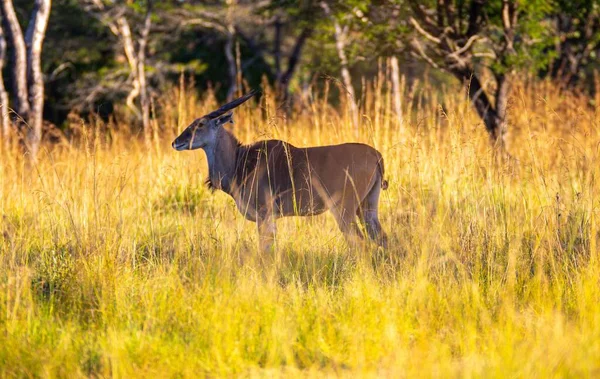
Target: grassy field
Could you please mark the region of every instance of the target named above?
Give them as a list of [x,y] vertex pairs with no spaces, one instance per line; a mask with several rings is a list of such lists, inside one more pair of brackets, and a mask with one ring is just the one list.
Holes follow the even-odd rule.
[[208,172],[202,151],[178,153],[169,148],[172,137],[191,120],[216,106],[213,99],[199,99],[175,89],[161,100],[162,115],[149,147],[123,126],[71,118],[71,143],[48,144],[35,166],[11,149],[1,151],[0,163],[0,376],[99,377],[231,375],[260,376],[330,376],[590,377],[600,375],[600,269],[597,252],[598,236],[600,115],[581,98],[563,95],[546,83],[516,83],[510,105],[510,160],[500,162],[493,154],[484,129],[457,87],[437,93],[426,87],[404,102],[405,125],[399,127],[391,112],[390,97],[380,81],[372,86],[363,100],[364,122],[356,139],[347,114],[319,99],[289,121],[278,114],[270,96],[259,105],[245,105],[236,112],[234,129],[243,142],[277,136],[302,147],[356,140],[371,143],[383,153],[390,187],[381,197],[380,218],[391,239],[386,252],[369,245],[357,251],[349,250],[331,215],[280,220],[276,255],[258,254],[255,224],[244,220],[227,194],[210,192],[202,183]]

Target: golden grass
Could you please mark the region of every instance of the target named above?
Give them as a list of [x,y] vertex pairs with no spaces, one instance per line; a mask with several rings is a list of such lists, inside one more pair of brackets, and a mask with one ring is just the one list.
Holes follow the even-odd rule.
[[[0,376],[185,376],[213,375],[274,376],[459,376],[463,377],[600,376],[600,274],[597,251],[599,115],[574,95],[562,95],[547,83],[516,83],[511,102],[511,162],[498,162],[490,148],[483,127],[457,88],[436,93],[444,108],[432,100],[434,91],[427,88],[405,103],[405,128],[398,127],[390,109],[390,95],[380,79],[367,93],[359,140],[373,144],[384,154],[390,187],[381,198],[381,220],[390,237],[390,250],[349,251],[331,217],[280,219],[277,256],[266,257],[258,253],[255,225],[242,219],[226,194],[209,192],[202,184],[207,170],[203,152],[176,153],[168,144],[179,128],[214,105],[211,97],[202,101],[177,89],[161,98],[162,116],[150,148],[126,130],[93,122],[82,127],[72,143],[46,147],[35,166],[11,150],[0,153]],[[301,146],[354,141],[348,115],[331,108],[321,97],[291,120],[279,115],[270,96],[259,107],[245,106],[237,110],[236,133],[245,142],[266,136],[282,138]]]

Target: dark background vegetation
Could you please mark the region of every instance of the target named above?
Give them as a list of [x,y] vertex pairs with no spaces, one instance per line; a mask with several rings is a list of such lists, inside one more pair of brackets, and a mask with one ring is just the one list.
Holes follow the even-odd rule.
[[[241,77],[245,88],[259,88],[265,81],[279,90],[281,100],[290,104],[307,100],[302,91],[321,89],[325,80],[338,80],[359,103],[363,80],[373,78],[390,57],[398,58],[400,71],[409,87],[424,75],[435,82],[458,80],[465,83],[466,90],[492,139],[501,139],[505,129],[506,107],[511,78],[525,75],[556,81],[564,91],[574,91],[586,96],[594,94],[600,37],[600,6],[597,0],[564,1],[560,0],[457,0],[417,1],[405,0],[335,1],[291,0],[162,1],[53,0],[42,53],[45,93],[43,120],[61,127],[70,111],[85,115],[95,113],[106,119],[114,115],[129,118],[133,125],[143,122],[135,108],[123,106],[135,83],[125,55],[123,37],[110,28],[120,16],[126,19],[131,29],[134,47],[138,48],[147,14],[151,22],[145,50],[145,71],[149,99],[156,99],[168,86],[176,86],[182,75],[201,93],[210,87],[221,101],[241,92],[238,81]],[[35,13],[34,6],[44,0],[14,0],[14,7],[24,32]],[[12,47],[8,39],[8,52],[3,72],[8,93],[14,89]],[[331,101],[336,102],[343,91],[331,91]],[[135,107],[144,108],[136,96]]]

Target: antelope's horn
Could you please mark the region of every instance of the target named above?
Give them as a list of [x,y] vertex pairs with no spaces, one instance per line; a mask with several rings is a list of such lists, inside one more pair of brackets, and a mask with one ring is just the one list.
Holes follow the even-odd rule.
[[237,107],[251,98],[256,95],[260,91],[256,90],[253,90],[247,94],[228,103],[222,106],[218,109],[204,116],[204,118],[212,119],[216,118]]

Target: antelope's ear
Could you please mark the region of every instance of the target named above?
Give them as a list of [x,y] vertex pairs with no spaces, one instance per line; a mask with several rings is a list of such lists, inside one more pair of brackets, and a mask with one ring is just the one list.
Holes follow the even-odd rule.
[[215,120],[217,122],[215,122],[217,126],[221,126],[227,123],[234,123],[233,120],[233,113],[231,112],[228,113],[222,116]]

